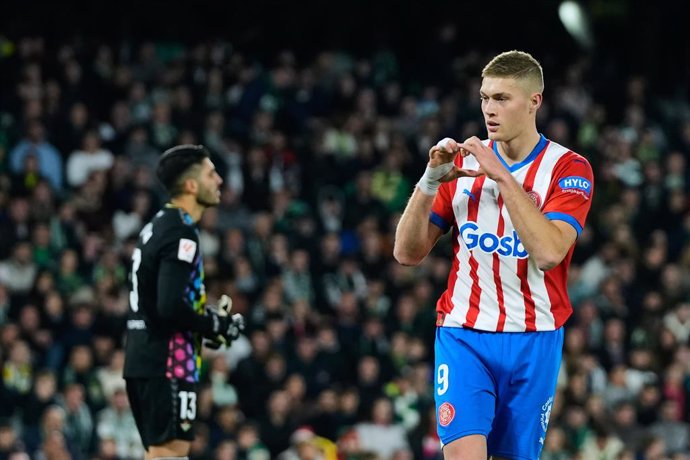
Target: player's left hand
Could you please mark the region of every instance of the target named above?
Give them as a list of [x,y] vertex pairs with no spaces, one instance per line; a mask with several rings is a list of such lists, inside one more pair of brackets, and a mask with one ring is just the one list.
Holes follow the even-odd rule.
[[245,321],[243,315],[236,313],[229,317],[232,310],[232,300],[230,296],[223,294],[219,300],[216,306],[212,309],[218,316],[223,318],[223,326],[220,334],[213,338],[209,338],[205,345],[211,349],[217,349],[222,345],[228,346],[239,337],[241,331],[245,330]]
[[460,150],[460,154],[464,157],[472,154],[480,165],[478,172],[485,175],[491,179],[496,180],[509,172],[492,149],[482,143],[478,137],[474,136],[459,144]]
[[237,339],[242,331],[244,331],[245,327],[245,321],[243,315],[239,313],[234,313],[229,319],[227,327],[223,333],[219,338],[226,346],[230,346],[231,342]]

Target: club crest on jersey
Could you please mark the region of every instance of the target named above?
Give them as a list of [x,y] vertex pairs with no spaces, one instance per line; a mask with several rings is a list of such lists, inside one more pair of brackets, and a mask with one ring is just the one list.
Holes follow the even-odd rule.
[[542,200],[541,197],[538,192],[534,191],[535,190],[531,190],[526,192],[529,197],[533,202],[538,209],[540,209],[542,204]]
[[590,197],[592,186],[591,182],[587,179],[579,176],[569,176],[559,180],[558,183],[559,187],[565,192],[573,193],[577,193],[582,195],[586,197]]
[[444,427],[448,426],[454,418],[455,414],[455,409],[453,405],[448,402],[444,402],[438,409],[438,416],[439,424]]
[[460,236],[469,250],[478,249],[487,253],[497,253],[502,256],[513,257],[520,259],[528,258],[528,254],[514,229],[511,234],[500,237],[494,233],[488,232],[481,232],[478,226],[475,222],[467,222],[460,227]]
[[185,432],[189,431],[190,430],[192,426],[191,423],[185,420],[181,423],[180,424],[181,429]]

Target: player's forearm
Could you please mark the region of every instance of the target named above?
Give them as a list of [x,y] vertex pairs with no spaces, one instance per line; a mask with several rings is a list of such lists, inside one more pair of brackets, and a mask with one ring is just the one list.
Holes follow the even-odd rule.
[[531,258],[533,258],[541,270],[548,270],[558,265],[570,249],[559,228],[544,216],[537,208],[519,183],[510,175],[506,174],[506,177],[500,178],[496,181],[499,187],[501,196],[517,233],[525,249]]
[[434,199],[434,196],[427,195],[421,192],[417,186],[414,191],[403,213],[396,229],[394,248],[393,255],[398,262],[404,265],[416,265],[420,263],[429,252],[433,245],[432,236],[429,230],[429,217]]
[[183,263],[162,263],[159,272],[157,302],[157,309],[159,316],[174,323],[181,329],[199,333],[205,336],[213,336],[219,329],[218,319],[208,314],[199,314],[186,298],[185,287],[189,278],[189,272]]

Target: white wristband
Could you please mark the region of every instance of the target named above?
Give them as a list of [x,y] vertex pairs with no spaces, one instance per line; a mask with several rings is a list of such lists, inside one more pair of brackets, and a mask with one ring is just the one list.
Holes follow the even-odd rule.
[[427,165],[427,168],[417,184],[421,192],[429,196],[434,196],[437,192],[441,184],[440,179],[453,169],[454,164],[450,161],[449,163],[445,163],[435,167],[431,167]]

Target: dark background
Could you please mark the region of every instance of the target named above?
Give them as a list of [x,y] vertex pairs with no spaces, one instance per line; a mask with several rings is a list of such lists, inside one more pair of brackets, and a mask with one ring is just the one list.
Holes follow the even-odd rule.
[[[0,10],[0,33],[11,38],[38,33],[47,38],[90,37],[116,41],[124,39],[136,42],[149,39],[187,43],[208,38],[225,40],[259,60],[271,60],[280,49],[289,48],[295,51],[300,59],[308,59],[317,51],[331,47],[365,55],[380,47],[392,49],[411,67],[418,67],[435,55],[457,55],[472,50],[491,52],[512,48],[527,49],[539,56],[567,60],[582,52],[558,19],[558,2],[553,0],[472,2],[422,1],[274,1],[260,0],[241,2],[199,1],[177,2],[145,1],[84,2],[64,1],[47,3],[16,0],[5,0]],[[596,44],[591,56],[604,68],[614,65],[621,70],[642,74],[650,79],[657,94],[669,95],[690,83],[690,32],[687,25],[689,9],[687,1],[665,0],[588,0],[581,3],[591,18]],[[458,33],[454,42],[441,47],[438,43],[438,30],[445,24],[455,24]]]

